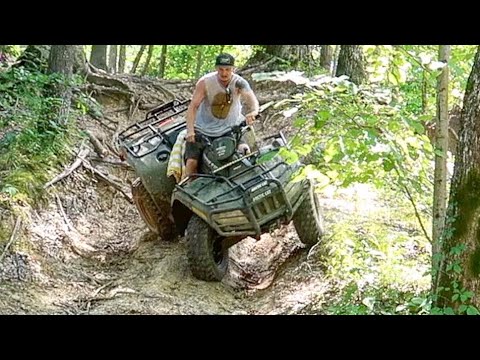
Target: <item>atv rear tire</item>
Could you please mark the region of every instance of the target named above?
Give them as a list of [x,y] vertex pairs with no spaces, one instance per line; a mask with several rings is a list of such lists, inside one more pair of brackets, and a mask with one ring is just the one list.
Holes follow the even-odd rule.
[[313,183],[309,181],[308,193],[295,213],[293,217],[293,222],[301,242],[308,247],[310,247],[316,244],[320,240],[324,233],[323,217],[321,211],[318,195],[314,191]]
[[151,196],[146,189],[141,180],[141,178],[137,178],[133,183],[131,188],[134,202],[140,215],[151,231],[159,235],[164,240],[169,241],[175,238],[175,225],[168,217],[169,213],[167,209],[171,206],[167,203],[164,205],[164,214],[158,209]]
[[224,238],[218,235],[216,231],[196,215],[192,215],[187,227],[187,252],[190,269],[195,277],[201,280],[208,281],[221,281],[225,275],[228,268],[229,257],[228,254],[228,249],[223,242]]

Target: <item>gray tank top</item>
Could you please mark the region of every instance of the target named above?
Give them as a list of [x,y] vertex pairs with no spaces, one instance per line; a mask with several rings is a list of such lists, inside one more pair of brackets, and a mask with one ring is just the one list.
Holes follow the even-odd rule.
[[204,80],[206,88],[206,96],[200,105],[197,112],[195,126],[204,133],[210,136],[219,136],[231,127],[240,123],[245,118],[242,114],[241,96],[239,91],[252,91],[247,81],[237,74],[232,74],[232,79],[226,88],[219,82],[216,71],[203,76],[199,81]]

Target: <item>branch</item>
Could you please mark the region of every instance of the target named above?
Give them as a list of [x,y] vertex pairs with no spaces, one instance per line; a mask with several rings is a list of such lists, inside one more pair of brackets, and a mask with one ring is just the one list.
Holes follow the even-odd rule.
[[[403,184],[400,184],[405,191],[410,202],[411,202],[415,212],[415,215],[419,223],[424,234],[424,235],[431,244],[432,240],[428,234],[424,226],[414,200],[407,186]],[[400,177],[400,175],[398,170],[395,166],[395,172],[396,170],[398,176]]]
[[159,90],[165,94],[166,95],[170,96],[172,99],[172,100],[176,98],[175,94],[169,90],[165,87],[161,85],[153,83],[152,82],[152,86],[158,90]]
[[142,100],[142,96],[140,96],[136,102],[137,103],[131,105],[135,105],[134,106],[132,110],[132,106],[130,106],[130,110],[128,114],[128,120],[132,120],[131,119],[134,115],[138,108]]
[[104,147],[99,139],[91,132],[87,130],[86,131],[86,132],[89,137],[90,141],[92,144],[97,154],[102,158],[108,155],[108,150]]
[[128,193],[121,184],[119,184],[115,181],[111,175],[106,175],[101,172],[92,166],[88,161],[84,160],[83,161],[83,165],[85,168],[90,170],[100,178],[122,193],[127,200],[128,201],[132,204],[134,203],[131,194]]
[[62,216],[66,225],[63,230],[68,239],[70,239],[70,245],[73,251],[77,254],[81,256],[89,258],[97,252],[97,250],[88,244],[84,243],[84,236],[79,233],[71,223],[66,214],[64,210],[60,199],[58,195],[55,195],[56,200]]
[[411,58],[424,70],[429,73],[433,72],[423,64],[414,56],[400,46],[399,46],[395,48],[398,49],[405,53],[405,54]]
[[22,224],[22,220],[20,216],[18,216],[12,233],[10,238],[9,241],[5,247],[3,252],[1,256],[0,257],[0,263],[2,262],[8,250],[11,245],[15,240]]
[[68,168],[60,174],[58,175],[53,179],[44,185],[43,189],[45,189],[49,187],[59,181],[68,176],[82,164],[82,162],[89,152],[89,149],[85,149],[81,150],[77,157],[76,161]]
[[130,165],[125,161],[118,161],[104,159],[97,157],[89,157],[88,159],[92,161],[101,162],[112,165],[125,167],[130,168]]

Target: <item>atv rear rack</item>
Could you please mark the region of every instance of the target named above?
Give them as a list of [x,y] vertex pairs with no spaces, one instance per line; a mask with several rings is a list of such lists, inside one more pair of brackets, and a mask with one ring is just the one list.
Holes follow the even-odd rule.
[[[178,101],[180,100],[174,100],[148,111],[145,120],[135,123],[124,130],[119,134],[118,139],[119,145],[127,150],[129,154],[136,158],[142,157],[155,151],[162,142],[167,142],[172,148],[174,144],[172,140],[165,136],[166,127],[169,123],[174,122],[174,116],[179,114],[187,110],[190,100]],[[168,130],[185,125],[179,124],[168,127]],[[144,145],[142,152],[142,145]]]

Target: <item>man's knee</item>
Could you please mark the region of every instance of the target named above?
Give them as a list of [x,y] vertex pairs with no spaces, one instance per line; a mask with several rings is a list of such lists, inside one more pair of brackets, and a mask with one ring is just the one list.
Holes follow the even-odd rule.
[[188,158],[187,157],[186,162],[187,167],[192,166],[197,166],[198,164],[198,160],[194,158]]

